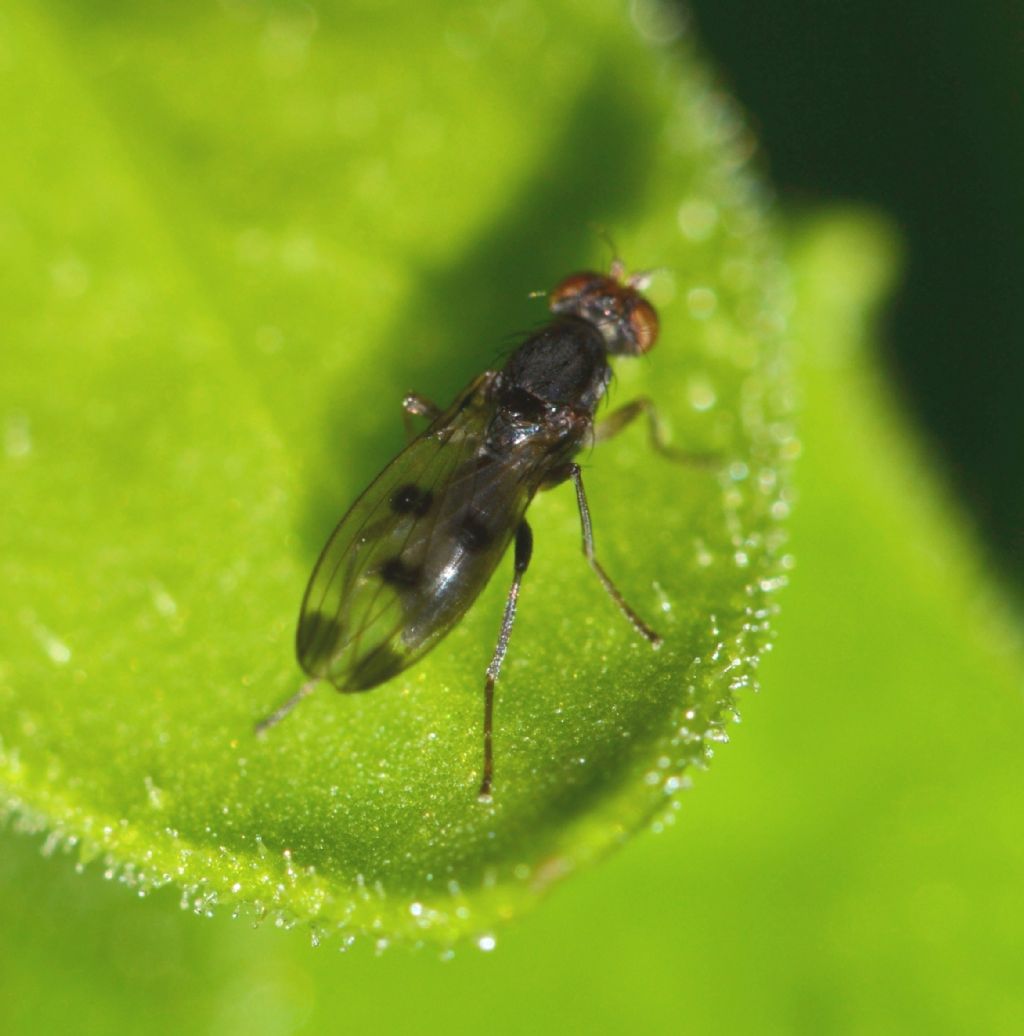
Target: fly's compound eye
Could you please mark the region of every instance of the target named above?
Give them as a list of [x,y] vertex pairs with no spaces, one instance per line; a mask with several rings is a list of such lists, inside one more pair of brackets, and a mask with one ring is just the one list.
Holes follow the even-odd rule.
[[628,322],[630,338],[634,344],[636,354],[644,354],[652,348],[657,338],[659,329],[659,323],[657,315],[652,305],[642,298],[637,298],[628,316]]
[[556,313],[572,310],[580,297],[589,292],[593,287],[600,275],[589,272],[582,272],[567,277],[550,293],[549,300],[550,309]]

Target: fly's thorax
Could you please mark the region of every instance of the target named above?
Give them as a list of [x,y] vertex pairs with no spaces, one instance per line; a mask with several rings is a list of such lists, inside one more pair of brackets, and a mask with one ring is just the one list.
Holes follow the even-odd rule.
[[494,410],[484,439],[486,451],[497,460],[511,463],[516,455],[531,455],[536,466],[551,463],[575,453],[587,437],[593,425],[593,411],[599,395],[592,404],[578,405],[546,401],[519,385],[508,382],[502,372],[494,383]]
[[520,419],[503,412],[497,413],[491,423],[486,441],[486,447],[495,458],[514,458],[531,469],[540,469],[570,458],[585,444],[592,425],[591,417],[561,407],[560,410],[549,415],[549,420],[543,423],[525,423]]
[[524,393],[545,404],[571,407],[592,413],[605,390],[611,375],[604,337],[595,325],[575,315],[559,316],[525,340],[510,357],[501,372],[500,387],[496,400],[499,406],[513,407],[521,403]]

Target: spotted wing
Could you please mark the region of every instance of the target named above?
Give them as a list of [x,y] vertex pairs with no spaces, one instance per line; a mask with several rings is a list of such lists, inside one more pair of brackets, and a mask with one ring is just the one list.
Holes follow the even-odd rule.
[[400,453],[356,502],[336,528],[317,563],[305,595],[297,635],[297,655],[308,674],[328,680],[342,691],[368,690],[397,674],[434,646],[470,606],[497,565],[532,495],[525,465],[490,457],[481,447],[492,411],[484,390],[490,376],[484,374],[429,429]]

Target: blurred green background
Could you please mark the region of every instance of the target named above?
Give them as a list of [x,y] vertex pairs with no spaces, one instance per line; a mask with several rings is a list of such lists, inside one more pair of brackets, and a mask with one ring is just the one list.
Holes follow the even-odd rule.
[[979,528],[989,554],[1019,589],[1024,567],[1024,291],[1024,5],[1002,0],[947,4],[795,0],[771,5],[752,5],[733,0],[695,0],[690,6],[702,37],[729,87],[744,105],[761,140],[771,180],[788,211],[844,199],[876,206],[898,225],[906,256],[904,275],[885,312],[879,335],[886,369]]
[[[39,839],[4,833],[0,855],[0,1013],[5,1031],[287,1033],[370,1027],[379,1032],[502,1032],[1015,1033],[1024,1030],[1024,836],[1020,824],[1022,700],[1014,621],[988,589],[954,502],[935,491],[874,367],[862,359],[868,316],[886,293],[892,253],[885,231],[853,216],[794,230],[804,443],[791,545],[799,563],[784,599],[777,650],[763,668],[764,693],[744,700],[743,723],[683,804],[676,825],[635,840],[607,862],[568,881],[539,910],[503,932],[492,955],[466,950],[444,963],[433,955],[310,947],[307,934],[182,913],[171,889],[142,900],[91,870],[79,877],[70,858],[39,856]],[[893,220],[903,241],[905,275],[880,321],[886,369],[946,464],[936,470],[958,488],[1003,570],[1021,571],[1021,292],[1021,35],[1012,5],[972,5],[957,13],[919,5],[781,3],[764,10],[711,0],[693,5],[696,29],[752,117],[785,213],[836,202],[868,201]]]

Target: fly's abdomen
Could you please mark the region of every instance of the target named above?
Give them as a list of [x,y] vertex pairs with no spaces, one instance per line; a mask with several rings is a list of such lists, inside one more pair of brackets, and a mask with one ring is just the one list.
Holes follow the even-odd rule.
[[[368,690],[393,677],[424,655],[454,626],[473,603],[502,558],[529,499],[516,465],[493,461],[472,441],[473,449],[456,439],[428,451],[430,439],[414,442],[364,494],[336,529],[315,568],[304,601],[297,634],[297,656],[308,675],[329,681],[340,691]],[[418,464],[410,463],[409,453],[417,453]]]
[[431,649],[459,620],[477,598],[506,551],[511,535],[504,523],[495,529],[474,509],[466,509],[445,521],[428,539],[411,538],[404,550],[364,565],[353,563],[351,572],[340,572],[342,592],[325,596],[320,607],[304,609],[296,642],[300,664],[311,676],[326,679],[343,691],[367,690],[395,676]]

